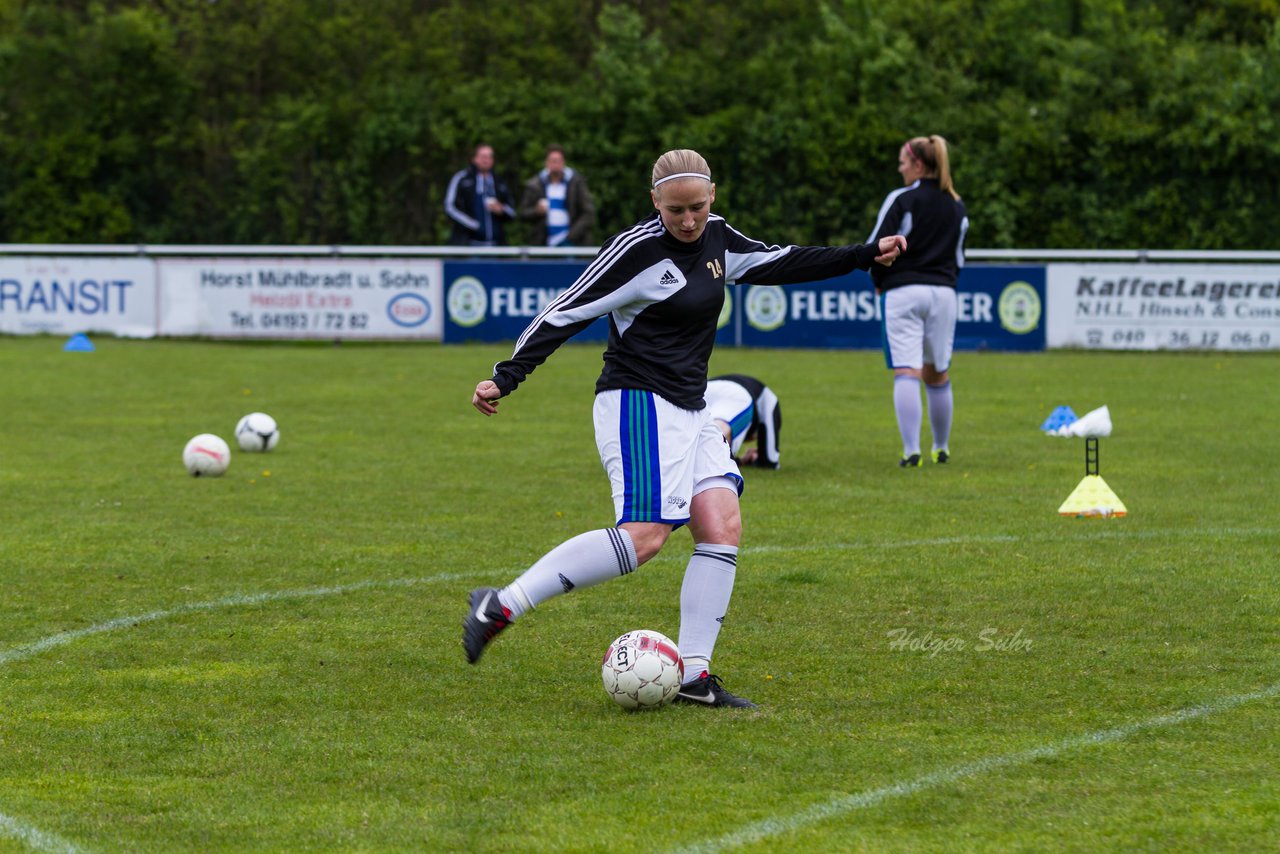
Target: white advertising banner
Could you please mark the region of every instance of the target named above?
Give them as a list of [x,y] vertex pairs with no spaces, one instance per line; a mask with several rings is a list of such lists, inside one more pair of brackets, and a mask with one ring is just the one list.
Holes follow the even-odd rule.
[[159,305],[158,334],[168,336],[204,336],[225,338],[300,339],[392,339],[441,340],[443,335],[442,298],[442,262],[437,259],[399,259],[211,258],[158,259]]
[[1125,349],[1153,350],[1158,349],[1257,350],[1280,349],[1280,265],[1195,264],[1054,264],[1047,265],[1046,345],[1050,348]]
[[69,258],[15,256],[0,258],[0,333],[69,335],[84,332],[101,332],[130,337],[150,337],[155,334],[157,295],[155,261],[141,258]]

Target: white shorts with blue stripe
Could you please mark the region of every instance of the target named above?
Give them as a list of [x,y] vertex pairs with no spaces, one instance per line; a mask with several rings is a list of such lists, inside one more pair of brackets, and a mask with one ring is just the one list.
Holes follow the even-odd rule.
[[596,395],[593,411],[596,439],[602,462],[611,482],[616,522],[658,522],[679,526],[688,523],[693,496],[708,488],[732,485],[741,495],[743,480],[720,430],[706,410],[685,410],[654,393],[640,390],[607,390]]

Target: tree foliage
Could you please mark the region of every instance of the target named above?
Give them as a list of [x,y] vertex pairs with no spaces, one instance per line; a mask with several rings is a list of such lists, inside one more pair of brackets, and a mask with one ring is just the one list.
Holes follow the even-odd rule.
[[496,146],[500,170],[517,183],[538,170],[546,144],[562,144],[597,196],[602,237],[646,214],[649,167],[658,154],[671,147],[697,147],[711,162],[718,186],[717,208],[748,234],[779,243],[865,240],[882,197],[897,184],[896,149],[910,135],[940,133],[951,141],[954,177],[973,217],[970,245],[1019,247],[1280,248],[1280,231],[1273,226],[1280,189],[1280,0],[898,0],[761,0],[756,3],[587,0],[131,0],[72,3],[50,0],[0,0],[0,238],[9,242],[288,243],[431,244],[448,235],[441,202],[446,183],[481,139]]

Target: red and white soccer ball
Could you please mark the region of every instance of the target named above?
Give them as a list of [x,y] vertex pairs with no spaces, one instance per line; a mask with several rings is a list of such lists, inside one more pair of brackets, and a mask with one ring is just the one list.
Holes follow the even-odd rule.
[[602,678],[605,690],[612,699],[624,708],[636,710],[658,708],[671,702],[679,691],[683,679],[684,665],[675,643],[659,632],[648,630],[636,630],[621,635],[609,646],[602,663]]
[[215,477],[224,474],[230,462],[230,451],[226,442],[214,434],[201,434],[192,438],[186,445],[183,452],[183,463],[190,474],[197,477]]

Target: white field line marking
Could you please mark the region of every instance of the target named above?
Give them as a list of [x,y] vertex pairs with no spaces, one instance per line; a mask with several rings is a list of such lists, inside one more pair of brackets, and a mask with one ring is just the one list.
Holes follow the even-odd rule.
[[374,588],[408,587],[431,582],[457,580],[468,577],[464,574],[442,574],[421,578],[365,581],[346,585],[295,589],[255,594],[235,595],[216,600],[187,604],[137,615],[119,617],[79,629],[57,633],[29,644],[0,651],[0,666],[32,657],[50,649],[70,644],[83,638],[145,623],[154,622],[188,614],[211,611],[231,607],[249,606],[282,600],[330,596]]
[[[1223,537],[1280,536],[1280,528],[1226,528],[1180,529],[1099,530],[1096,526],[1108,523],[1090,520],[1080,524],[1094,526],[1092,530],[1078,536],[1056,535],[1041,536],[1007,535],[986,535],[960,536],[881,542],[874,541],[858,542],[829,542],[821,541],[797,545],[769,545],[743,546],[742,552],[759,554],[837,550],[870,550],[957,545],[977,545],[1022,542],[1033,543],[1062,543],[1081,542],[1093,539],[1163,539],[1183,537]],[[1117,519],[1113,524],[1118,526],[1124,523]]]
[[1145,730],[1174,726],[1231,710],[1247,703],[1280,697],[1280,683],[1255,692],[1239,694],[1133,723],[1081,735],[1039,747],[953,766],[909,780],[851,795],[841,796],[813,806],[792,815],[762,820],[720,837],[677,849],[678,854],[703,854],[748,844],[877,805],[892,798],[909,796],[925,790],[947,785],[975,776],[1040,759],[1052,758],[1078,749],[1120,741]]
[[[348,593],[373,588],[404,587],[439,581],[461,580],[472,576],[466,574],[442,574],[419,578],[363,581],[352,584],[237,595],[215,600],[187,604],[143,614],[120,617],[82,628],[58,633],[28,644],[0,651],[0,666],[32,657],[46,650],[66,645],[83,638],[119,629],[188,614],[297,598],[311,598]],[[883,542],[818,543],[789,546],[745,546],[743,552],[758,554],[832,550],[888,549],[935,546],[1019,542],[1069,542],[1077,537],[1026,537],[1018,535],[977,535]],[[1091,531],[1090,538],[1162,538],[1181,536],[1243,536],[1280,534],[1280,530],[1272,528],[1218,528],[1121,531]],[[670,549],[671,559],[684,560],[684,553],[678,549]]]
[[81,854],[84,850],[61,838],[36,828],[10,816],[0,813],[0,838],[7,838],[15,840],[33,850],[55,854]]
[[836,551],[861,550],[883,550],[905,548],[955,545],[1012,543],[1020,541],[1024,538],[1014,535],[985,535],[983,536],[967,536],[945,537],[887,542],[817,542],[794,545],[763,545],[742,547],[741,552],[757,554],[773,554],[829,550]]
[[[0,666],[27,659],[50,649],[70,644],[83,638],[149,622],[154,622],[187,614],[254,605],[281,600],[330,596],[374,588],[404,587],[439,581],[460,580],[471,576],[464,574],[440,574],[419,578],[366,581],[343,585],[235,595],[221,599],[187,604],[137,615],[119,617],[79,629],[61,632],[28,644],[0,651]],[[977,535],[883,542],[817,543],[792,546],[746,546],[743,552],[759,554],[831,550],[886,549],[985,543],[1072,541],[1075,537],[1025,537],[1017,535]],[[1172,536],[1242,536],[1280,534],[1280,530],[1269,528],[1220,528],[1123,531],[1091,531],[1089,537],[1148,538],[1164,538]],[[684,559],[683,551],[669,550],[676,559]]]
[[[27,659],[51,649],[67,645],[84,638],[124,628],[190,614],[213,611],[224,608],[251,606],[275,601],[336,595],[374,588],[408,587],[432,582],[458,580],[469,576],[463,574],[441,574],[415,579],[372,580],[345,585],[305,588],[264,593],[235,595],[216,600],[193,603],[131,616],[119,617],[83,628],[58,633],[26,645],[0,651],[0,666]],[[4,813],[0,812],[0,837],[13,839],[33,850],[53,854],[80,854],[85,850],[61,838]]]

